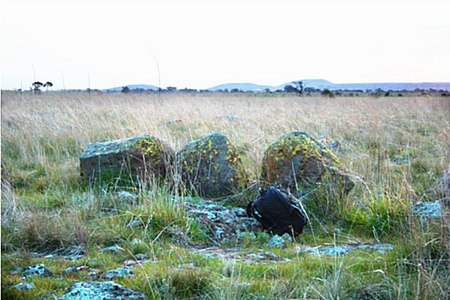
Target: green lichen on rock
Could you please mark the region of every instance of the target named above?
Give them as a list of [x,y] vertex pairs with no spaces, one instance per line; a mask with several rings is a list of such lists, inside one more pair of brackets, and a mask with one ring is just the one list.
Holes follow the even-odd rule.
[[246,187],[249,180],[249,176],[242,162],[236,149],[225,136],[219,133],[214,133],[201,139],[192,141],[177,153],[177,165],[183,184],[189,191],[208,198],[216,198],[231,195],[241,190]]
[[329,149],[307,134],[302,132],[292,132],[281,137],[266,150],[263,158],[261,178],[268,185],[279,185],[294,192],[300,191],[308,192],[322,182],[326,174],[330,174],[333,180],[344,183],[343,188],[347,193],[353,186],[353,183],[348,176],[342,172],[342,168],[338,159]]
[[89,144],[84,152],[80,157],[80,168],[82,177],[92,183],[96,182],[102,185],[118,185],[122,187],[129,186],[144,185],[155,179],[160,182],[164,180],[171,172],[174,158],[174,151],[166,144],[158,138],[150,135],[142,135],[124,139],[100,142]]

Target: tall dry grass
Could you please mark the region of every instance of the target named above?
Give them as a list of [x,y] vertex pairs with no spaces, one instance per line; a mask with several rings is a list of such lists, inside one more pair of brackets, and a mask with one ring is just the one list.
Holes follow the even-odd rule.
[[[387,299],[438,299],[445,296],[449,275],[445,268],[448,257],[448,225],[426,228],[412,220],[409,209],[414,202],[437,199],[436,184],[442,173],[450,167],[450,99],[442,97],[343,97],[331,98],[278,95],[216,94],[121,94],[51,93],[38,95],[2,92],[1,140],[2,158],[2,249],[9,251],[59,248],[74,244],[85,244],[92,252],[87,262],[95,264],[98,248],[117,242],[134,253],[136,241],[142,241],[148,254],[161,260],[138,274],[137,278],[124,281],[127,285],[146,292],[149,297],[162,298],[171,293],[164,282],[168,282],[190,295],[200,291],[205,298],[218,299],[253,297],[257,298],[344,299],[378,295]],[[237,264],[229,278],[223,274],[226,268],[216,260],[194,259],[200,269],[188,272],[178,269],[176,262],[193,259],[192,254],[170,243],[176,233],[200,241],[205,238],[199,226],[182,211],[169,204],[168,191],[143,196],[139,205],[126,205],[114,194],[95,194],[80,189],[79,156],[88,143],[108,139],[123,138],[141,134],[153,134],[163,139],[177,151],[190,140],[218,131],[229,137],[237,146],[254,178],[258,178],[264,150],[282,134],[293,131],[305,131],[328,144],[338,141],[337,155],[344,166],[360,178],[351,194],[338,206],[340,218],[350,224],[346,230],[348,237],[379,239],[395,242],[396,249],[392,255],[359,256],[331,259],[292,255],[292,249],[286,250],[293,262],[286,264],[253,265]],[[301,237],[306,241],[327,240],[342,230],[321,225]],[[129,229],[125,225],[138,217],[153,220],[142,230]],[[14,285],[18,279],[2,273],[2,295],[5,286]],[[49,280],[37,290],[51,292],[55,288]],[[16,260],[8,257],[1,260],[12,270]],[[58,289],[60,295],[71,282],[67,277]],[[112,266],[117,258],[102,258],[102,264]],[[192,284],[200,286],[194,291],[184,288]],[[158,244],[162,235],[170,238]]]

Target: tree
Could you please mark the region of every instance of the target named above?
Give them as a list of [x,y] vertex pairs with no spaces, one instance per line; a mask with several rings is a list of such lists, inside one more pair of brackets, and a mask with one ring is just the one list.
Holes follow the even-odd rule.
[[302,94],[304,90],[304,85],[302,81],[299,81],[295,82],[294,80],[293,84],[297,87],[296,88],[298,91],[298,93]]
[[321,93],[321,95],[329,98],[333,98],[334,97],[334,93],[328,89],[324,89]]
[[130,91],[129,87],[127,86],[126,86],[122,88],[121,92],[124,93],[129,93]]
[[38,81],[37,81],[33,83],[32,84],[34,93],[40,93],[41,91],[40,89],[43,85],[44,87],[44,84]]
[[286,85],[285,87],[284,85],[284,91],[287,93],[295,93],[299,92],[294,86],[290,85]]
[[48,92],[48,88],[51,87],[49,88],[53,87],[53,84],[50,82],[48,81],[44,84],[42,85],[46,88],[46,92]]

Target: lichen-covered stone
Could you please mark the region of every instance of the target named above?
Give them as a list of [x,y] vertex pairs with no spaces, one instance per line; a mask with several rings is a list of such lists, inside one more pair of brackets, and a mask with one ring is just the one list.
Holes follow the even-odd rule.
[[354,184],[350,177],[341,171],[341,167],[337,158],[329,149],[307,134],[302,132],[292,132],[281,137],[266,150],[264,156],[262,164],[262,172],[261,176],[266,185],[279,185],[293,192],[308,191],[317,186],[326,177],[334,184],[339,183],[339,187],[346,193],[351,190]]
[[99,180],[104,184],[137,185],[144,185],[148,182],[154,179],[158,181],[165,179],[171,170],[174,157],[174,151],[166,144],[156,137],[149,135],[143,135],[130,138],[124,139],[93,143],[88,145],[84,152],[80,157],[80,166],[81,176],[91,182]]
[[146,298],[143,293],[137,292],[130,289],[124,287],[119,284],[109,281],[105,282],[78,282],[72,285],[71,289],[66,294],[59,298],[61,300],[81,300],[86,299],[99,300],[114,299],[145,300]]
[[201,139],[192,141],[177,153],[177,167],[183,183],[188,190],[203,197],[210,198],[216,198],[231,195],[245,188],[248,182],[248,173],[245,169],[236,149],[225,136],[219,133],[214,133]]
[[43,264],[36,264],[38,265],[33,265],[28,267],[24,272],[22,275],[22,277],[27,278],[36,277],[34,276],[41,277],[46,277],[53,276],[53,273]]

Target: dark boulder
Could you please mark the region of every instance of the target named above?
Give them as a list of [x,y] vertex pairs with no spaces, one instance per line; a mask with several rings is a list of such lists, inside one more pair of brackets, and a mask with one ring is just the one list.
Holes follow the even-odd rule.
[[329,149],[307,134],[302,132],[292,132],[280,137],[276,142],[269,146],[265,152],[262,164],[262,172],[261,176],[266,185],[278,185],[292,193],[297,193],[300,197],[303,192],[308,192],[322,183],[325,179],[341,192],[347,193],[353,188],[354,184],[349,175],[344,173],[337,158]]
[[167,175],[171,172],[172,165],[174,158],[174,151],[166,144],[156,137],[149,135],[145,135],[124,139],[92,143],[88,145],[85,151],[80,157],[80,169],[82,177],[90,182],[99,181],[104,184],[125,185],[145,185],[152,180],[160,181],[165,179]]
[[247,186],[249,176],[245,169],[236,149],[225,136],[219,133],[214,133],[201,139],[192,141],[176,154],[178,172],[181,176],[181,181],[188,191],[207,198],[217,198],[231,195],[240,191]]

